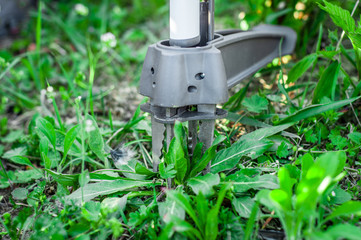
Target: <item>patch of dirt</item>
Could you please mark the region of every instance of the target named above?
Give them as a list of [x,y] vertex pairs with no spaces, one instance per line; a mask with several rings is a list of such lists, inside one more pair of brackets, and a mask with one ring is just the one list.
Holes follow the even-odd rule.
[[141,102],[143,98],[138,92],[137,87],[133,86],[129,86],[129,83],[125,82],[121,82],[118,86],[115,86],[114,90],[105,98],[105,102],[106,108],[110,110],[112,114],[114,120],[127,121],[131,119],[138,106]]

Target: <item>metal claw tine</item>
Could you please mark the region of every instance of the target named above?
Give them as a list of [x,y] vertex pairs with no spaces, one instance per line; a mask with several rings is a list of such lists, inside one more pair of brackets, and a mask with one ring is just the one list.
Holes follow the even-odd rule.
[[165,127],[163,124],[156,122],[153,116],[152,119],[152,146],[153,170],[154,172],[158,172],[158,168],[160,161],[160,160],[162,153],[163,144],[164,138]]
[[[215,120],[202,120],[204,121],[200,121],[199,139],[202,144],[203,142],[202,153],[205,153],[207,149],[211,147],[213,142],[214,136]],[[203,174],[206,174],[210,172],[210,169],[211,163],[209,163],[206,168],[203,172]]]
[[[211,147],[213,142],[214,137],[215,121],[216,120],[202,120],[201,122],[200,120],[199,133],[199,141],[203,143],[202,152],[203,153],[205,153],[207,149]],[[201,112],[206,112],[213,113],[217,110],[215,105],[198,105],[198,111]],[[206,174],[210,172],[211,163],[209,163],[206,168],[203,172],[203,174]]]

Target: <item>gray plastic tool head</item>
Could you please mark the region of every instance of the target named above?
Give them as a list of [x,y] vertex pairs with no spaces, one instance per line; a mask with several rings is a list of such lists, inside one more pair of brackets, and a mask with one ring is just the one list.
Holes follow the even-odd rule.
[[223,60],[226,71],[228,86],[230,88],[257,72],[260,69],[265,66],[274,59],[282,56],[292,54],[296,44],[297,36],[293,30],[287,27],[267,25],[259,25],[250,31],[240,32],[226,35],[222,40],[214,43],[215,47],[221,51],[222,53]]
[[169,47],[167,40],[150,46],[145,60],[141,77],[140,88],[140,93],[151,98],[152,104],[163,107],[179,107],[191,105],[206,104],[215,104],[227,102],[228,94],[227,80],[221,52],[212,45],[203,47],[189,48]]
[[219,104],[228,101],[228,88],[232,87],[256,72],[274,59],[283,55],[291,54],[294,50],[296,39],[296,34],[292,29],[285,27],[264,25],[254,28],[252,31],[242,32],[235,31],[225,35],[217,35],[215,39],[203,47],[185,48],[175,47],[169,46],[169,41],[162,41],[149,47],[143,67],[140,83],[140,94],[150,97],[152,105],[163,107],[175,108],[192,105],[209,104]]

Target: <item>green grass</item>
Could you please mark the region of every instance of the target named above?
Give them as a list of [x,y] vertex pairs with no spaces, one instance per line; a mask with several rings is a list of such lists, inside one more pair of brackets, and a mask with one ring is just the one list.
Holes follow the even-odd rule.
[[[303,1],[304,5],[291,1],[282,9],[278,8],[281,1],[240,1],[236,0],[216,1],[216,20],[223,28],[253,26],[263,22],[294,27],[299,36],[296,53],[289,58],[277,59],[234,90],[229,102],[222,106],[229,111],[228,119],[217,120],[214,145],[203,154],[201,144],[197,145],[191,160],[187,150],[187,123],[175,123],[175,136],[159,167],[159,173],[152,172],[150,117],[139,109],[141,98],[134,92],[139,80],[142,65],[148,45],[167,37],[167,7],[164,1],[85,1],[69,1],[44,1],[34,10],[20,37],[14,40],[9,48],[0,50],[0,237],[14,239],[241,239],[256,239],[266,231],[275,231],[292,239],[358,239],[361,233],[360,176],[361,147],[360,98],[360,9],[351,16],[355,1],[344,1],[339,8],[324,2]],[[211,173],[202,176],[202,170],[211,161]],[[122,153],[128,155],[120,160],[114,158]],[[346,37],[340,40],[343,29]]]

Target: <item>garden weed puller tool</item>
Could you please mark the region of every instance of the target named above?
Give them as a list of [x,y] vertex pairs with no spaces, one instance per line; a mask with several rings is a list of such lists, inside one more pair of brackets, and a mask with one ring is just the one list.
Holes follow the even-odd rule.
[[[152,118],[152,140],[153,170],[158,172],[158,166],[160,162],[164,139],[168,148],[174,135],[173,130],[175,121],[188,122],[188,128],[190,148],[190,156],[198,140],[203,143],[203,152],[212,145],[214,135],[215,119],[225,118],[227,114],[225,110],[217,108],[215,105],[225,103],[228,99],[228,90],[232,87],[256,72],[281,54],[286,55],[293,53],[297,36],[293,30],[287,27],[264,25],[257,26],[250,31],[230,30],[223,30],[214,32],[214,0],[201,1],[195,0],[170,0],[170,39],[158,42],[149,47],[143,67],[140,83],[140,94],[150,98],[150,102],[141,106],[142,110],[151,114]],[[204,171],[210,172],[210,163]]]

